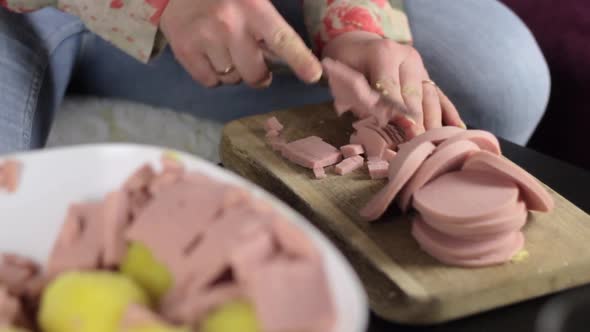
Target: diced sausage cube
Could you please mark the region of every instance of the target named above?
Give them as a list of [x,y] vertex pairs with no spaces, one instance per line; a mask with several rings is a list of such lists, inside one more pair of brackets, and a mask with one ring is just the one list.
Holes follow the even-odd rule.
[[275,131],[279,132],[283,130],[284,128],[284,126],[279,122],[277,118],[273,116],[267,119],[264,126],[265,127],[265,131],[269,132],[270,131]]
[[388,177],[389,165],[390,164],[386,161],[368,161],[367,165],[371,179],[383,179]]
[[352,172],[362,167],[364,163],[364,159],[362,157],[358,156],[354,156],[354,157],[347,158],[335,166],[335,172],[340,175],[344,175]]
[[396,152],[390,149],[386,149],[383,154],[383,159],[388,162],[392,162],[390,161],[394,159],[397,154]]
[[323,167],[313,168],[314,175],[316,179],[321,179],[326,178],[326,176],[325,169]]
[[340,149],[344,158],[347,158],[363,154],[364,153],[364,149],[362,145],[358,144],[351,144],[343,146]]

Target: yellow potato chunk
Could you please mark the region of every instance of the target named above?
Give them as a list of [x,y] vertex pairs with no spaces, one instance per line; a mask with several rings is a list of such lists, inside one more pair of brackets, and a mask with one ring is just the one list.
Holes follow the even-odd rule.
[[138,242],[134,242],[129,245],[128,250],[120,266],[121,272],[131,278],[147,291],[151,298],[157,301],[169,290],[172,285],[172,275],[166,267],[155,259],[148,247]]
[[189,328],[172,326],[170,325],[151,325],[149,326],[145,326],[125,329],[124,332],[188,332],[192,331]]
[[149,301],[147,295],[133,280],[119,273],[104,271],[95,271],[91,272],[67,272],[62,274],[48,285],[42,295],[38,320],[43,332],[117,332],[123,315],[128,306],[133,303],[147,305]]
[[249,303],[242,301],[231,301],[211,313],[203,322],[201,326],[200,332],[227,332],[231,331],[250,332],[261,332],[254,309]]

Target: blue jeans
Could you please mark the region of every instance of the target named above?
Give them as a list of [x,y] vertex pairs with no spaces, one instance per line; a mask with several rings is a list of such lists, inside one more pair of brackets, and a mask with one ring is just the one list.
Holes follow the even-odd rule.
[[[205,89],[196,84],[175,60],[169,50],[148,65],[141,64],[87,31],[76,18],[52,9],[46,9],[25,15],[15,15],[0,8],[0,153],[36,148],[44,145],[55,112],[69,87],[71,92],[126,99],[169,108],[222,122],[244,116],[283,108],[327,101],[331,96],[325,87],[304,85],[289,75],[276,78],[270,88],[260,91],[242,85]],[[526,144],[544,113],[550,90],[550,76],[544,57],[529,30],[509,9],[496,0],[457,0],[451,1],[409,0],[406,5],[417,48],[420,52],[432,77],[452,99],[468,124],[491,131],[497,135],[519,144]],[[274,3],[297,30],[304,34],[299,1],[283,0]]]

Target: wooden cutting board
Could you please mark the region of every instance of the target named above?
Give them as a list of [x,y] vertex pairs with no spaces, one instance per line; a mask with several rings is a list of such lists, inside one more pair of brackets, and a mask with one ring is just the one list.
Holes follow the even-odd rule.
[[[370,224],[362,221],[356,212],[385,184],[384,180],[370,180],[365,169],[346,176],[336,176],[328,169],[329,176],[325,179],[314,180],[311,171],[290,163],[269,148],[265,143],[263,124],[270,114],[241,119],[228,124],[224,129],[221,145],[221,158],[224,166],[255,182],[284,200],[303,214],[339,246],[359,274],[368,293],[372,309],[383,318],[407,324],[424,324],[439,323],[590,282],[590,216],[551,190],[557,204],[554,212],[547,214],[531,213],[525,231],[527,257],[499,266],[473,269],[444,266],[420,250],[410,233],[410,217],[391,212],[379,222]],[[338,118],[329,104],[272,112],[285,126],[284,135],[288,141],[316,134],[337,147],[346,144],[351,131],[352,117]]]

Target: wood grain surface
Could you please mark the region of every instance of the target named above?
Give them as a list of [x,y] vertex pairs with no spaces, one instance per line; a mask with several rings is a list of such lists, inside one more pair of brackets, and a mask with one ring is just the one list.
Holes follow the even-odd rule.
[[335,175],[331,169],[327,169],[328,177],[321,180],[313,179],[312,171],[300,167],[285,160],[265,143],[263,122],[273,114],[285,125],[284,136],[289,141],[316,134],[335,146],[345,145],[352,130],[352,117],[338,118],[330,105],[316,105],[245,118],[230,123],[224,128],[220,151],[224,166],[249,179],[278,196],[304,215],[330,238],[348,258],[361,278],[369,297],[372,308],[378,315],[396,322],[421,325],[443,322],[590,282],[590,216],[550,189],[556,201],[556,209],[550,214],[531,213],[525,230],[527,258],[498,266],[474,269],[445,266],[421,251],[410,233],[410,216],[400,215],[399,211],[389,211],[380,221],[369,224],[359,219],[358,210],[385,184],[384,180],[370,180],[365,168],[345,176]]

